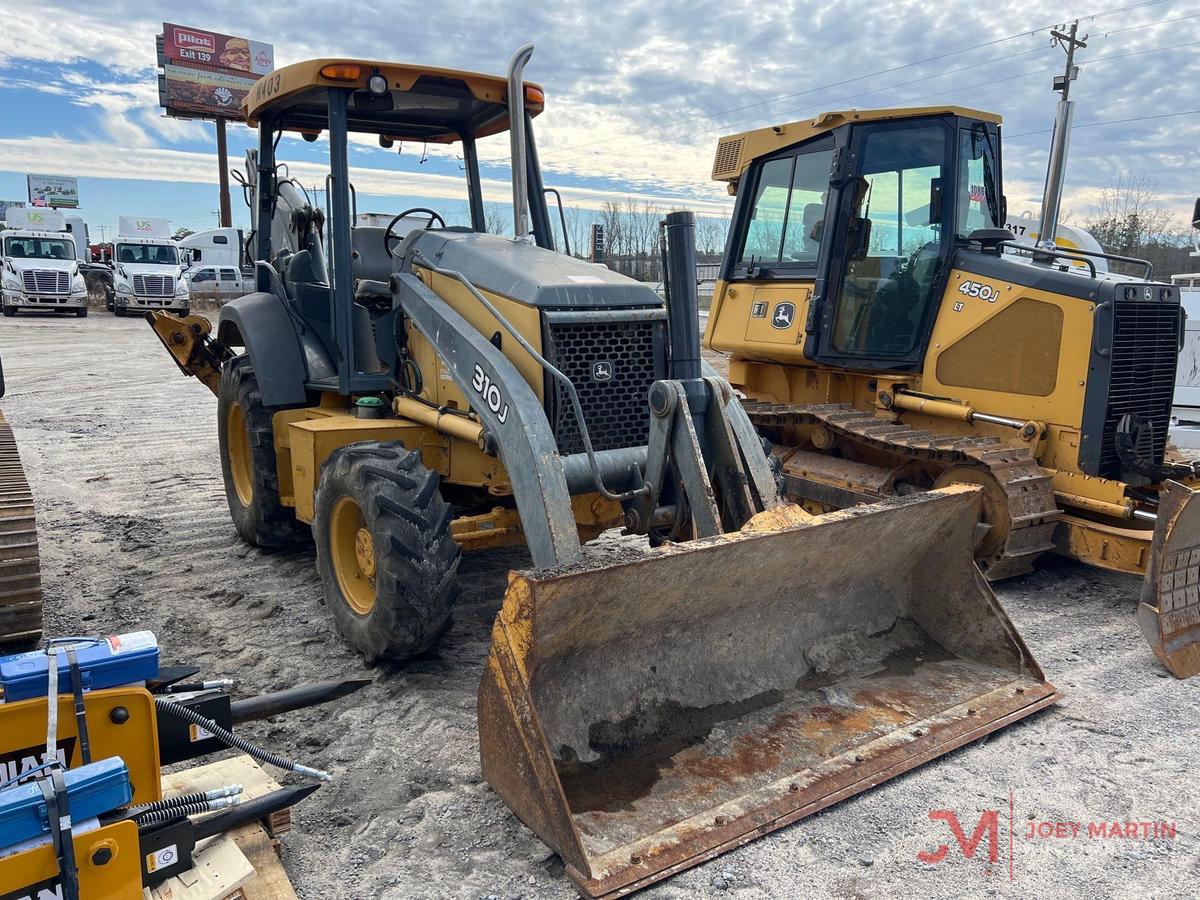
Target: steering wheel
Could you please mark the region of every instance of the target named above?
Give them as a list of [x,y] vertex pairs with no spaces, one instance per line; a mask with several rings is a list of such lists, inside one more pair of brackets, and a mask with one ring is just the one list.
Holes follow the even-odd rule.
[[403,219],[412,214],[420,213],[428,216],[429,220],[424,230],[432,229],[435,219],[439,224],[439,228],[445,228],[446,224],[441,215],[434,210],[423,207],[414,207],[405,210],[395,216],[389,223],[383,236],[385,252],[388,256],[392,256],[393,244],[403,240],[402,236],[393,233],[394,226]]

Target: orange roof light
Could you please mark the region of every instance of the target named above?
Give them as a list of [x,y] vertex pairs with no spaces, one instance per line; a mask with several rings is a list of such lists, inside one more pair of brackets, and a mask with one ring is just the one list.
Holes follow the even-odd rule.
[[356,81],[361,77],[362,71],[361,66],[354,64],[339,63],[327,65],[321,68],[320,72],[321,76],[329,80],[344,81]]
[[525,98],[527,102],[538,104],[544,104],[545,100],[545,95],[542,89],[529,85],[525,85]]

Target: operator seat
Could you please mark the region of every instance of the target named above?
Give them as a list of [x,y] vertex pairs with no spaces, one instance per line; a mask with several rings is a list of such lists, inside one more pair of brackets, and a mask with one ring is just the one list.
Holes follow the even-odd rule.
[[[332,293],[329,285],[317,279],[311,252],[307,249],[297,251],[286,257],[285,291],[295,304],[300,315],[315,331],[328,348],[333,346],[331,315],[331,303]],[[377,373],[385,371],[387,367],[379,357],[372,318],[366,306],[359,302],[356,290],[353,312],[355,367],[360,372]],[[379,238],[381,248],[383,238]],[[390,304],[390,291],[387,296]]]
[[384,247],[385,228],[380,226],[358,226],[351,229],[352,261],[355,301],[359,303],[376,303],[385,299],[390,308],[391,292],[388,281],[392,272],[392,259]]

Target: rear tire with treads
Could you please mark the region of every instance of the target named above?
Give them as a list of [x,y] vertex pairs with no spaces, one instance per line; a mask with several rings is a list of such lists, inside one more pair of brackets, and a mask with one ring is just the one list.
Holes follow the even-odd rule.
[[249,543],[266,548],[286,547],[307,543],[311,538],[310,528],[295,518],[294,511],[280,503],[272,418],[277,409],[263,406],[257,378],[247,355],[229,360],[223,368],[218,393],[218,435],[224,485],[231,516],[239,535]]
[[424,467],[419,452],[406,450],[401,443],[366,441],[338,448],[322,466],[316,497],[313,531],[317,547],[317,562],[326,600],[339,632],[370,663],[386,658],[403,660],[432,647],[449,622],[450,608],[458,592],[457,573],[461,552],[451,533],[452,510],[440,494],[440,475]]

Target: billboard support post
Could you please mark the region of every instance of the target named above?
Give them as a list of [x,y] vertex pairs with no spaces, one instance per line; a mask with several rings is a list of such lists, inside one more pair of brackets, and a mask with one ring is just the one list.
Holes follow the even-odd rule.
[[221,227],[227,228],[232,226],[231,202],[230,195],[228,157],[226,130],[226,120],[222,117],[215,118],[219,176],[220,200],[219,206]]

